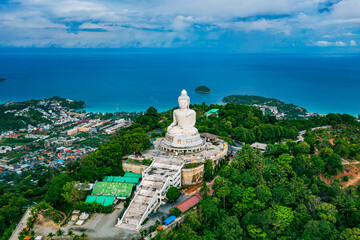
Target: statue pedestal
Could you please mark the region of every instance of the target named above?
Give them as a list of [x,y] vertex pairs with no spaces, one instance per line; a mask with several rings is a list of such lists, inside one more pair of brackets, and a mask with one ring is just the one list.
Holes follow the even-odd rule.
[[203,151],[205,148],[205,143],[203,139],[201,139],[200,134],[192,135],[186,135],[178,134],[174,135],[166,133],[165,138],[161,141],[160,145],[160,149],[164,151],[177,153],[181,153],[188,154]]

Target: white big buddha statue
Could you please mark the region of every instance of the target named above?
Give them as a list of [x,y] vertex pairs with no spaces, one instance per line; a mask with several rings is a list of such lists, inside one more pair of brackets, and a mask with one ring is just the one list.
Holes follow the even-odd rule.
[[181,152],[186,153],[190,152],[201,151],[205,145],[203,140],[202,140],[198,131],[195,127],[196,119],[196,111],[189,109],[190,98],[187,94],[186,90],[182,90],[181,94],[178,98],[179,108],[173,111],[173,121],[169,127],[167,128],[167,132],[161,144],[163,150],[177,152]]
[[167,130],[169,134],[174,135],[178,134],[187,135],[194,135],[198,134],[198,130],[194,127],[196,122],[196,112],[193,110],[189,109],[190,99],[190,98],[187,94],[186,90],[182,90],[181,94],[178,99],[179,107],[179,109],[174,110],[173,115],[173,123],[169,126]]

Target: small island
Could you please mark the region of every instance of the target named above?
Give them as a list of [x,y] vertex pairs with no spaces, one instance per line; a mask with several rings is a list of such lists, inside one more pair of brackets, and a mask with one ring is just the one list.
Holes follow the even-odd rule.
[[194,90],[198,93],[205,94],[208,94],[212,92],[207,86],[201,85],[203,86],[199,86]]
[[4,78],[0,78],[0,82],[6,81],[8,79]]

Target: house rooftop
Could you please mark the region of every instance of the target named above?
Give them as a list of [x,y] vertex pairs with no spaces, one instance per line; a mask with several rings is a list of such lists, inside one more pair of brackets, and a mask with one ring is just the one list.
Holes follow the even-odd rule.
[[182,213],[185,212],[192,207],[200,202],[201,199],[202,201],[202,197],[197,193],[196,193],[182,202],[176,205],[175,208],[178,208]]

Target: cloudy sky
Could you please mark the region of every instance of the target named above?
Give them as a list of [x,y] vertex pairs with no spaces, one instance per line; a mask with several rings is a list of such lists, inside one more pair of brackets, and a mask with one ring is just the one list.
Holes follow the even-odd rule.
[[360,46],[360,0],[0,0],[0,47],[45,47],[80,48],[195,48],[230,49],[238,51],[276,51],[280,49],[287,51],[295,49],[328,49],[351,52],[359,52]]

